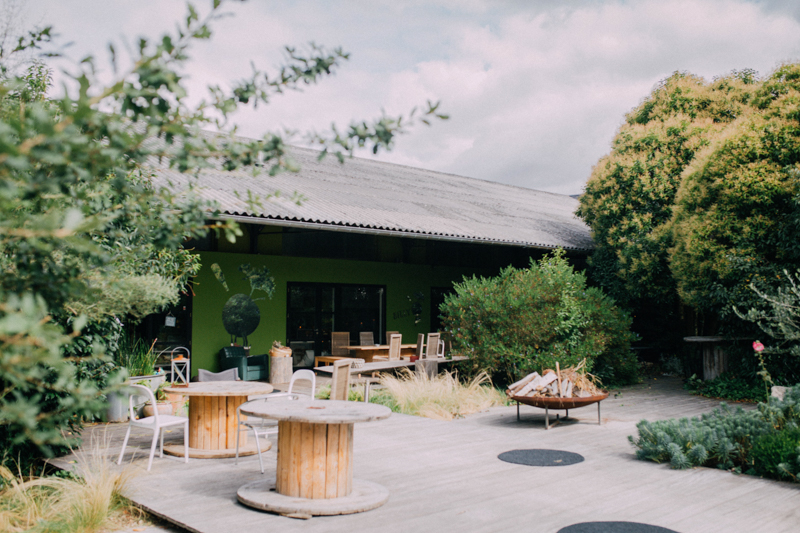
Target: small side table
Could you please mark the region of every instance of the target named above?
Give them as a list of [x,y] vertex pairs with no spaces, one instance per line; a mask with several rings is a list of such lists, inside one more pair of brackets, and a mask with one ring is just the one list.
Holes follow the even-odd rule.
[[353,423],[385,419],[391,415],[390,409],[384,406],[359,402],[320,400],[296,400],[292,401],[255,402],[242,408],[242,413],[249,416],[279,420],[277,472],[275,478],[246,484],[236,493],[240,502],[251,507],[284,515],[301,517],[358,513],[379,507],[388,500],[388,490],[374,483],[353,479]]

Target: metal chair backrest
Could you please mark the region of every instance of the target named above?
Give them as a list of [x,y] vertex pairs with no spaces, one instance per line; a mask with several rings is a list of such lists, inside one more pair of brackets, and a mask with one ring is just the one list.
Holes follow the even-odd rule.
[[430,359],[437,358],[439,347],[440,334],[438,333],[428,333],[425,359]]
[[374,345],[374,336],[372,331],[365,331],[359,333],[360,345],[363,346],[367,346]]
[[154,420],[155,426],[158,426],[158,414],[157,403],[154,394],[148,387],[140,385],[129,385],[129,387],[135,390],[129,395],[129,412],[131,421],[136,421],[136,411],[135,406],[137,406],[143,402],[136,403],[136,399],[143,396],[150,402],[153,407],[154,415]]
[[203,369],[198,369],[198,382],[227,381],[238,381],[238,368],[231,368],[218,373],[214,373]]
[[391,335],[395,334],[399,334],[399,331],[387,331],[386,334],[386,339],[385,343],[386,345],[390,345],[390,341]]
[[417,339],[417,345],[415,354],[417,358],[422,358],[425,341],[425,334],[421,333],[419,333]]
[[315,382],[316,384],[315,378],[316,376],[312,370],[305,369],[301,369],[296,371],[293,373],[289,384],[288,393],[292,393],[295,382],[299,380],[306,380],[310,381],[311,389],[311,396],[313,400],[315,393]]
[[389,355],[388,357],[389,361],[395,361],[400,360],[401,356],[401,342],[402,336],[399,334],[392,334],[389,341]]
[[349,351],[346,346],[350,345],[350,332],[332,332],[331,355],[336,356],[349,355]]
[[330,399],[347,401],[350,385],[350,371],[353,360],[343,359],[342,360],[333,361],[333,370],[332,374]]

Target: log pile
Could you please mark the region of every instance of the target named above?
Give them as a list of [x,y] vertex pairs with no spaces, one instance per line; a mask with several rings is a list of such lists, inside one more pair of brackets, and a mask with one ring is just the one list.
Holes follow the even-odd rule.
[[576,398],[584,398],[593,396],[603,393],[597,385],[597,378],[585,372],[585,360],[576,366],[561,370],[558,362],[555,370],[549,369],[543,370],[542,374],[535,372],[529,374],[522,379],[510,385],[506,392],[509,397],[533,397],[540,396],[545,397]]

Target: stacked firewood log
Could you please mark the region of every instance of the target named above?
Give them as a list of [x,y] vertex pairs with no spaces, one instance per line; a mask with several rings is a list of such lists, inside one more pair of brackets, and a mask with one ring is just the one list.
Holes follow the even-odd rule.
[[571,398],[575,397],[582,398],[596,395],[602,392],[597,385],[597,378],[585,372],[585,360],[576,366],[561,370],[558,362],[555,370],[545,368],[541,375],[536,372],[529,374],[522,379],[510,385],[506,392],[509,397],[534,397],[538,396],[549,397]]

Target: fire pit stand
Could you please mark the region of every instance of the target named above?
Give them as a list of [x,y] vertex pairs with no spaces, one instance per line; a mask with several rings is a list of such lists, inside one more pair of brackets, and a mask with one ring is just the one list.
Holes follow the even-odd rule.
[[[604,392],[600,394],[588,397],[563,398],[555,397],[542,397],[512,396],[511,399],[515,401],[517,405],[517,419],[520,420],[520,404],[524,404],[545,409],[545,429],[549,430],[551,426],[549,419],[549,410],[567,410],[564,419],[569,418],[569,410],[582,407],[596,403],[598,412],[598,425],[601,425],[601,417],[600,402],[608,397],[608,392]],[[557,413],[557,418],[552,425],[555,426],[562,421]]]

